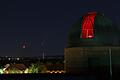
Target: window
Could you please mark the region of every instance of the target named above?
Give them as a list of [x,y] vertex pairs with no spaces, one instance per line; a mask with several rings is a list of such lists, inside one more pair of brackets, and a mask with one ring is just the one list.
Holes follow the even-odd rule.
[[94,24],[94,19],[96,15],[96,12],[91,12],[93,13],[88,13],[87,15],[83,16],[82,27],[82,28],[81,38],[93,38],[94,36],[94,32],[93,28]]

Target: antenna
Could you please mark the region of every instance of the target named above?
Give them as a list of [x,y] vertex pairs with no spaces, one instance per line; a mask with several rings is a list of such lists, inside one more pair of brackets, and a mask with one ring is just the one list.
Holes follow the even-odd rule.
[[42,51],[42,55],[43,61],[45,59],[45,55],[44,46],[45,41],[44,39],[41,43],[42,50],[43,52]]

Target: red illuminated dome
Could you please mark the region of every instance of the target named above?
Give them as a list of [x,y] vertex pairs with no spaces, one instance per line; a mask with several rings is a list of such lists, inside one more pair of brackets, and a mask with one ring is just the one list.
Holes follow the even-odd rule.
[[81,17],[80,18],[72,27],[72,28],[69,34],[68,41],[68,47],[72,47],[87,46],[119,46],[120,44],[120,39],[119,32],[120,32],[118,28],[114,25],[113,24],[111,20],[104,16],[104,15],[97,12],[90,12],[86,14]]

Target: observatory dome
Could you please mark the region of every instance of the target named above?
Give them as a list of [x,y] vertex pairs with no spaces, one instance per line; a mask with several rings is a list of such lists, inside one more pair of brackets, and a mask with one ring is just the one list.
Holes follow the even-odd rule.
[[74,24],[73,25],[69,33],[68,38],[68,46],[66,47],[78,47],[82,46],[82,47],[86,46],[90,46],[88,47],[93,46],[120,46],[120,35],[119,37],[120,29],[119,31],[118,27],[115,26],[112,21],[103,14],[96,12],[89,12],[85,14],[81,17],[80,17],[78,21]]

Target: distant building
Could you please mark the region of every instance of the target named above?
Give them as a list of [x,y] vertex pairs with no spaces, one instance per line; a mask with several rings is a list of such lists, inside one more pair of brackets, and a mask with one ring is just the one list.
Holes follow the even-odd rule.
[[23,64],[9,64],[11,65],[6,65],[4,72],[4,73],[8,72],[6,73],[24,73],[24,71],[28,68]]
[[81,17],[73,26],[68,36],[68,45],[65,49],[65,69],[67,73],[73,73],[90,74],[102,74],[111,75],[118,72],[120,69],[117,67],[120,67],[120,38],[119,33],[120,35],[120,30],[113,24],[111,20],[104,16],[104,15],[97,12],[89,12]]

